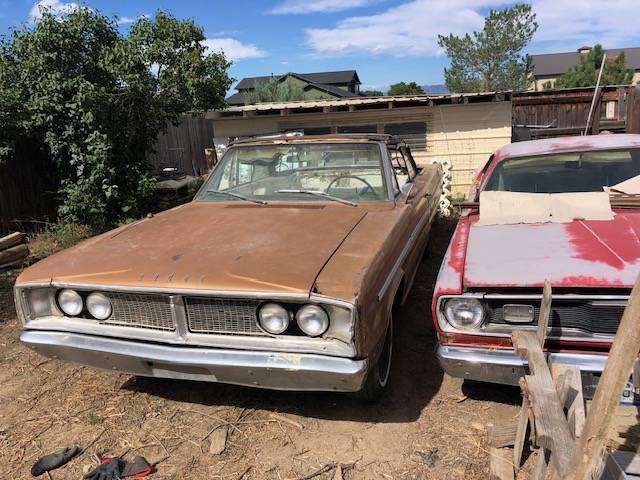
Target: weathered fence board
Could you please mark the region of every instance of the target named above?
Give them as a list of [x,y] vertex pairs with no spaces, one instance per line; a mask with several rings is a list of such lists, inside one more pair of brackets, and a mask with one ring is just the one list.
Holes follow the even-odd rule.
[[46,156],[33,145],[26,142],[20,142],[16,147],[14,154],[0,161],[0,235],[17,230],[32,230],[37,224],[33,221],[55,220],[56,214],[55,194],[56,190],[56,173]]
[[166,132],[158,137],[154,150],[147,157],[152,167],[154,174],[161,175],[164,168],[175,168],[179,174],[199,175],[207,172],[207,161],[205,155],[205,148],[214,148],[213,135],[213,123],[202,115],[183,115],[179,126],[169,125]]

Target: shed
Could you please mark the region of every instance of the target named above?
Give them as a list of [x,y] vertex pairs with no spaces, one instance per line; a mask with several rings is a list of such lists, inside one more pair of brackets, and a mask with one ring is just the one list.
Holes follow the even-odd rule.
[[224,110],[208,112],[206,116],[213,121],[214,139],[216,146],[226,145],[230,138],[296,131],[302,131],[308,134],[371,133],[386,133],[399,135],[409,143],[417,163],[450,162],[453,170],[451,189],[454,196],[466,195],[476,169],[483,164],[494,151],[511,141],[511,92],[498,93],[487,92],[467,94],[370,97],[278,103],[265,103],[247,106],[234,106]]

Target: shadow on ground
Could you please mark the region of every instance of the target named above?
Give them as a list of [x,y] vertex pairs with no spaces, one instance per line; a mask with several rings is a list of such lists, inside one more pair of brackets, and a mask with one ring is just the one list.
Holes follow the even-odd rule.
[[456,223],[451,220],[438,220],[434,223],[429,246],[421,265],[406,303],[396,314],[397,323],[392,372],[385,396],[375,405],[363,405],[346,394],[322,393],[279,392],[220,384],[135,377],[131,378],[121,387],[132,391],[141,392],[176,401],[200,404],[210,406],[234,406],[292,413],[313,418],[385,423],[399,423],[415,421],[440,388],[444,376],[434,355],[435,337],[430,314],[430,307],[434,283],[445,251]]

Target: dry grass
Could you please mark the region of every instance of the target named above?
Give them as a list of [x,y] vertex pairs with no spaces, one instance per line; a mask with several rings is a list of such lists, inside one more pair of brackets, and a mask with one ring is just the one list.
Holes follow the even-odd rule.
[[[259,479],[292,480],[306,478],[331,479],[339,467],[344,479],[486,479],[488,455],[483,425],[516,415],[520,396],[517,390],[469,384],[444,376],[433,354],[435,339],[428,314],[435,276],[452,230],[450,222],[440,222],[433,227],[431,253],[425,257],[406,307],[399,310],[399,325],[394,352],[394,366],[387,395],[376,405],[362,405],[342,394],[277,392],[206,383],[140,378],[100,371],[56,360],[48,360],[25,348],[18,340],[20,328],[14,316],[10,285],[16,272],[0,277],[0,442],[0,479],[29,479],[29,469],[38,456],[75,444],[87,449],[83,455],[51,474],[54,480],[77,479],[93,463],[92,454],[143,455],[157,466],[153,479]],[[220,456],[208,452],[215,432],[223,427],[228,430],[226,449]]]
[[40,232],[31,236],[29,240],[29,246],[32,260],[35,261],[42,259],[59,251],[68,248],[93,235],[94,231],[89,226],[76,224],[51,224]]

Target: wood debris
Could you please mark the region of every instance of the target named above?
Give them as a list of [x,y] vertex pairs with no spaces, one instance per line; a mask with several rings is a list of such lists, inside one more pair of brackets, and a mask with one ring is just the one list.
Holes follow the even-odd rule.
[[29,249],[26,243],[26,236],[20,232],[16,232],[0,238],[0,270],[2,270],[21,266],[29,254]]

